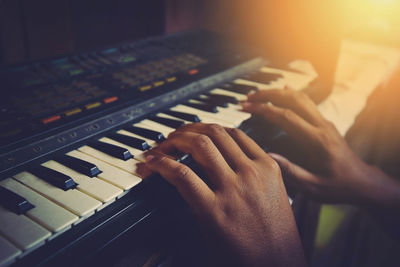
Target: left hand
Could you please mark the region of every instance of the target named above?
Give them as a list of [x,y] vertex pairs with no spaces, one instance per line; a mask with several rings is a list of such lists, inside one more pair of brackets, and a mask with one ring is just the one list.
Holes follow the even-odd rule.
[[363,162],[351,149],[332,123],[323,118],[316,106],[308,96],[301,92],[285,89],[287,90],[271,90],[261,91],[248,96],[248,102],[241,103],[246,111],[262,116],[267,121],[281,127],[293,139],[295,144],[301,149],[301,158],[297,164],[278,154],[270,154],[279,164],[285,175],[285,181],[316,200],[331,203],[344,203],[360,205],[371,207],[375,206],[394,205],[387,200],[388,196],[395,196],[398,192],[398,185],[379,170]]

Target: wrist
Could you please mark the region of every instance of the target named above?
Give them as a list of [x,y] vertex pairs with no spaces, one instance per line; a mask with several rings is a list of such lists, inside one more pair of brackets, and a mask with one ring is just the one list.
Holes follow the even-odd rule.
[[390,210],[400,210],[400,184],[398,181],[387,175],[377,167],[371,165],[367,165],[367,173],[369,189],[366,193],[365,197],[366,201],[366,205],[369,209]]

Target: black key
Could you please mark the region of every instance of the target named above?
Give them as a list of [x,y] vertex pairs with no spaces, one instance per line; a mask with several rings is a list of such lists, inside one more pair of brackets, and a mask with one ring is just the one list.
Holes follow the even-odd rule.
[[185,123],[184,121],[167,118],[155,116],[153,116],[149,118],[148,119],[161,124],[167,126],[171,128],[177,129],[182,126],[186,124]]
[[214,105],[209,104],[205,103],[199,103],[185,102],[187,103],[183,103],[183,105],[187,105],[186,106],[201,110],[212,113],[218,113],[217,107]]
[[219,99],[219,100],[234,104],[238,104],[239,103],[238,99],[232,96],[228,96],[224,95],[216,94],[207,93],[206,95],[211,98]]
[[162,133],[144,128],[135,126],[130,126],[128,127],[123,129],[130,132],[144,137],[149,139],[160,143],[161,142],[165,140],[167,140],[166,139]]
[[56,161],[72,169],[85,175],[93,178],[94,177],[101,173],[101,172],[98,167],[94,164],[68,155],[64,155],[55,158]]
[[87,145],[104,153],[114,157],[125,161],[129,159],[134,158],[133,157],[130,152],[126,149],[115,145],[102,142],[98,141],[92,141],[87,144]]
[[177,159],[176,161],[183,164],[187,165],[188,164],[193,160],[190,154],[182,154],[184,155],[180,155]]
[[245,77],[245,79],[256,82],[266,84],[272,83],[271,82],[276,80],[279,78],[284,77],[280,74],[272,73],[259,72],[255,72],[257,73],[249,74],[251,75]]
[[113,134],[106,137],[110,137],[109,138],[124,144],[143,151],[147,150],[151,148],[147,143],[145,140],[130,136],[120,134],[116,133],[118,134]]
[[13,212],[18,214],[22,214],[35,207],[33,204],[32,204],[27,200],[21,196],[1,186],[0,187],[0,205]]
[[31,167],[27,170],[36,176],[41,179],[46,181],[51,184],[65,191],[76,187],[77,185],[73,179],[71,177],[59,172],[49,168],[39,165],[37,166]]
[[194,122],[201,122],[200,118],[197,115],[188,113],[181,112],[169,110],[162,112],[164,113],[174,117],[182,119],[187,121]]
[[202,102],[210,104],[215,105],[222,107],[228,107],[228,105],[229,103],[223,100],[217,98],[213,98],[209,96],[203,95],[201,95],[195,99]]
[[231,83],[227,83],[221,86],[218,86],[219,88],[231,91],[242,94],[246,95],[253,91],[257,91],[258,89],[258,88],[254,86],[239,84]]

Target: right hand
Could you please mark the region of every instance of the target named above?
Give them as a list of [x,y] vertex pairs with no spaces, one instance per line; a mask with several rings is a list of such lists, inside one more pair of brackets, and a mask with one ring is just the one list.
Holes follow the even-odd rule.
[[[212,262],[217,266],[305,266],[301,245],[293,215],[281,176],[280,169],[276,162],[245,134],[238,129],[227,129],[217,125],[197,123],[183,126],[169,135],[168,139],[146,154],[146,167],[155,172],[159,173],[176,188],[192,209],[206,238],[208,248],[214,256]],[[207,184],[188,167],[170,158],[177,151],[190,154],[204,172]]]
[[386,198],[385,194],[392,190],[389,185],[393,184],[389,178],[379,170],[363,162],[350,148],[332,123],[324,119],[315,105],[308,96],[301,92],[286,89],[279,90],[260,91],[248,96],[248,100],[242,104],[245,111],[262,116],[268,121],[281,127],[296,143],[300,148],[303,161],[301,166],[290,161],[286,158],[277,154],[270,154],[279,164],[283,172],[285,181],[317,200],[330,203],[342,203],[375,205]]

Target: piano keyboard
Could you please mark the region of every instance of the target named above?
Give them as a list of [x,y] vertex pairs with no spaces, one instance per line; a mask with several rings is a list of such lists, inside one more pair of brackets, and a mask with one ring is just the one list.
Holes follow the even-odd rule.
[[[91,220],[105,213],[137,192],[143,185],[142,179],[152,174],[139,174],[138,164],[143,161],[145,152],[165,140],[169,134],[184,124],[200,122],[217,124],[227,127],[241,127],[250,119],[251,115],[242,111],[239,102],[247,99],[246,95],[255,90],[274,88],[282,88],[287,84],[303,88],[310,82],[309,78],[300,74],[268,68],[259,68],[266,62],[260,58],[246,55],[227,65],[216,64],[224,51],[217,50],[210,54],[195,56],[189,50],[182,54],[174,42],[155,39],[153,45],[164,45],[160,53],[144,54],[137,63],[126,62],[110,65],[80,55],[75,65],[82,67],[82,73],[65,75],[53,70],[45,75],[58,74],[49,84],[28,68],[15,68],[9,76],[7,71],[2,73],[9,81],[10,86],[16,81],[32,91],[23,98],[14,97],[16,108],[1,108],[0,117],[9,120],[0,125],[14,125],[17,120],[18,131],[11,129],[10,134],[17,133],[0,158],[1,173],[0,188],[0,267],[14,264],[31,265],[25,259],[32,257],[41,262],[40,247],[47,247],[72,231],[77,235],[61,244],[66,245],[78,238],[80,226],[92,230]],[[41,118],[33,123],[29,116],[16,120],[21,112],[28,109],[32,118]],[[19,146],[19,136],[35,142]],[[47,130],[54,130],[55,134],[47,140]],[[66,58],[53,64],[67,64],[70,60]],[[25,80],[20,78],[20,73],[29,72]],[[8,140],[9,136],[3,133],[0,140]],[[107,115],[95,119],[95,113]],[[45,64],[39,63],[46,67],[43,71],[53,69]],[[167,48],[174,53],[161,53]],[[98,60],[107,58],[103,55],[98,54]],[[61,127],[65,123],[76,128]],[[114,217],[115,213],[112,209],[108,214]],[[46,257],[58,250],[50,250]],[[76,127],[81,117],[83,123]],[[113,49],[114,54],[123,50]],[[139,103],[133,102],[137,99],[144,101]],[[51,95],[56,91],[57,99]],[[44,86],[36,91],[38,85]],[[106,222],[110,218],[101,218]],[[147,61],[147,57],[154,61]]]
[[[257,87],[233,84],[232,88],[223,89],[217,88],[158,113],[152,116],[125,127],[95,140],[90,140],[84,145],[63,155],[58,155],[49,160],[6,179],[0,182],[0,188],[14,193],[13,199],[5,198],[0,200],[4,203],[12,204],[12,209],[0,207],[0,265],[5,266],[26,255],[101,210],[123,196],[141,182],[142,178],[137,171],[137,164],[143,160],[143,153],[164,140],[169,134],[182,125],[196,122],[215,123],[228,127],[238,127],[246,120],[250,118],[250,114],[243,112],[238,102],[247,98],[246,94]],[[17,208],[25,203],[30,203],[30,208],[19,212]]]

